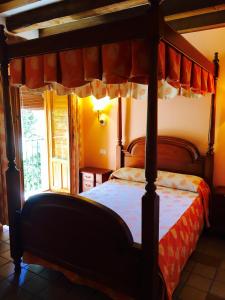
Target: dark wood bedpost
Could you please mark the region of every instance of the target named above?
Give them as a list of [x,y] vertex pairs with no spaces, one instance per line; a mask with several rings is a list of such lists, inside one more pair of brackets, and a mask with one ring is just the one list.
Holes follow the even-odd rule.
[[215,131],[215,127],[216,107],[216,89],[218,76],[219,70],[219,63],[218,54],[216,51],[214,58],[213,63],[214,61],[214,72],[215,88],[215,92],[211,97],[211,101],[210,120],[208,138],[208,148],[206,158],[205,176],[210,186],[212,190],[213,188],[213,179],[214,159],[214,151]]
[[124,156],[123,152],[122,137],[122,100],[120,95],[118,98],[118,102],[117,119],[117,138],[116,155],[116,169],[123,167],[124,161],[123,162]]
[[8,168],[6,172],[7,197],[8,203],[9,230],[10,234],[10,248],[11,256],[14,261],[16,271],[20,271],[21,254],[19,248],[17,237],[17,216],[16,211],[21,210],[20,187],[20,173],[16,167],[15,158],[14,133],[13,128],[12,113],[11,108],[10,95],[8,73],[8,62],[6,37],[4,31],[4,26],[0,24],[0,56],[2,89],[2,93],[4,109],[4,115],[6,135],[6,151],[8,162]]
[[158,294],[158,248],[159,226],[159,198],[156,192],[155,182],[157,177],[157,132],[158,122],[157,118],[158,110],[158,47],[160,35],[159,28],[160,28],[159,17],[159,5],[157,0],[152,2],[151,0],[154,11],[155,12],[151,15],[155,17],[151,21],[151,25],[153,29],[153,37],[150,42],[150,55],[151,59],[150,62],[147,111],[146,147],[145,172],[147,184],[146,185],[146,192],[142,199],[142,247],[143,259],[142,263],[143,271],[142,292],[141,299],[150,300],[155,300],[159,299]]

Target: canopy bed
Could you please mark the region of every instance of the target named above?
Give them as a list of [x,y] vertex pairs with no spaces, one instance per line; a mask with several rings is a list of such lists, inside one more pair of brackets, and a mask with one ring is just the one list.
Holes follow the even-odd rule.
[[[102,24],[35,40],[27,41],[12,45],[6,45],[3,27],[0,28],[1,51],[0,55],[5,117],[7,158],[9,162],[6,174],[10,236],[11,255],[14,260],[16,271],[20,270],[21,257],[25,251],[93,280],[105,284],[130,296],[142,299],[158,299],[158,283],[159,197],[156,192],[157,164],[160,169],[201,176],[211,185],[212,177],[215,111],[215,88],[214,81],[218,74],[218,58],[215,56],[215,67],[182,37],[169,28],[161,17],[157,1],[150,1],[148,10],[123,19],[107,20],[107,16]],[[146,144],[143,139],[131,143],[125,154],[122,150],[121,133],[121,97],[118,98],[118,125],[117,166],[145,167],[146,184],[141,206],[141,244],[135,243],[130,229],[118,214],[104,205],[78,196],[75,197],[51,193],[38,195],[29,200],[21,211],[20,190],[20,177],[15,162],[14,134],[11,113],[8,74],[8,64],[11,60],[11,74],[13,83],[23,83],[32,88],[42,85],[45,78],[47,82],[58,81],[69,87],[81,85],[93,79],[101,79],[110,84],[124,83],[128,80],[148,84],[148,98]],[[157,113],[158,79],[165,79],[176,88],[183,88],[201,94],[212,93],[212,101],[208,151],[205,158],[200,157],[195,145],[182,140],[163,138],[157,142]],[[71,60],[71,50],[77,62],[81,63],[83,72],[72,84],[67,73]],[[110,52],[116,41],[117,52],[126,63],[114,73],[109,71],[115,67],[114,62],[105,59],[108,50],[115,59],[115,52]],[[87,67],[86,61],[90,48],[100,60],[88,60],[93,63]],[[56,245],[56,234],[64,237],[64,246]],[[50,67],[61,64],[61,74],[56,72]],[[32,63],[34,55],[38,55],[32,68]],[[73,64],[74,69],[70,75],[78,72]],[[165,50],[170,59],[166,61]],[[57,220],[53,225],[51,219]],[[50,59],[52,63],[44,63]],[[47,78],[42,74],[45,70]]]

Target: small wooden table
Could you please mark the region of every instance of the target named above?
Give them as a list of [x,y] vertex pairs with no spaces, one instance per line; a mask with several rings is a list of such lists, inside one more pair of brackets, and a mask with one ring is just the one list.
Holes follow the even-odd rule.
[[80,188],[80,192],[84,192],[89,190],[94,187],[108,180],[109,177],[112,172],[112,170],[99,168],[93,167],[85,167],[80,169],[80,182],[79,186]]

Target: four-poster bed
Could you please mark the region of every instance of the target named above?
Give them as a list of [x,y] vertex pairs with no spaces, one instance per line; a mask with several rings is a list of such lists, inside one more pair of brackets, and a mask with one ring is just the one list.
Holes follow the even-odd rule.
[[[94,280],[102,282],[112,288],[118,289],[127,294],[140,299],[158,299],[158,251],[159,229],[159,198],[156,192],[155,181],[157,177],[157,162],[162,169],[173,171],[167,164],[172,159],[176,162],[177,156],[165,154],[164,149],[161,155],[157,150],[157,128],[158,70],[159,58],[158,45],[161,40],[193,62],[194,68],[199,69],[204,76],[200,77],[207,91],[214,92],[212,75],[216,78],[218,69],[203,56],[184,39],[173,31],[166,25],[161,17],[157,1],[151,1],[151,6],[144,14],[108,23],[107,18],[103,24],[36,40],[23,42],[13,45],[6,44],[2,25],[0,33],[1,47],[0,57],[5,115],[7,156],[9,164],[6,176],[10,233],[11,256],[14,260],[16,271],[20,271],[20,264],[23,251],[28,251],[41,258],[46,259]],[[8,73],[8,65],[9,61],[16,58],[99,45],[139,38],[145,38],[151,41],[148,49],[151,56],[147,79],[149,85],[148,96],[146,146],[142,142],[142,152],[145,147],[145,162],[146,192],[142,198],[142,214],[141,247],[137,246],[127,225],[116,213],[106,207],[92,201],[66,195],[46,194],[35,197],[26,203],[21,214],[20,187],[20,176],[15,163],[14,135],[11,114]],[[202,175],[211,185],[212,177],[212,171],[215,93],[212,97],[212,110],[209,148],[204,165],[194,146],[184,142],[176,144],[177,149],[187,149],[178,152],[186,155],[175,165],[175,170],[186,173],[188,163],[191,174]],[[65,240],[65,245],[61,248],[55,245],[55,235],[60,232]],[[117,153],[122,153],[121,132],[121,125],[119,121]],[[120,155],[118,159],[120,166],[124,161],[132,159],[132,150],[129,156]],[[52,225],[48,222],[50,216],[59,222]],[[187,153],[192,156],[186,161]],[[121,100],[119,100],[119,112],[121,109]],[[90,244],[92,253],[88,254]],[[219,63],[216,58],[215,64]],[[73,251],[69,251],[69,246]]]

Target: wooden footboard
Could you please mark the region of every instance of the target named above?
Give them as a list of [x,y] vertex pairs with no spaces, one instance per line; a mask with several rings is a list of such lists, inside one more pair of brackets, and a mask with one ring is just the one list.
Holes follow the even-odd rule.
[[88,199],[78,196],[74,197],[68,195],[48,193],[43,193],[31,197],[25,204],[21,214],[20,223],[20,231],[22,250],[27,251],[41,258],[57,264],[80,275],[99,282],[133,296],[137,295],[139,288],[141,261],[141,251],[134,243],[130,230],[124,222],[116,213],[104,206]]

